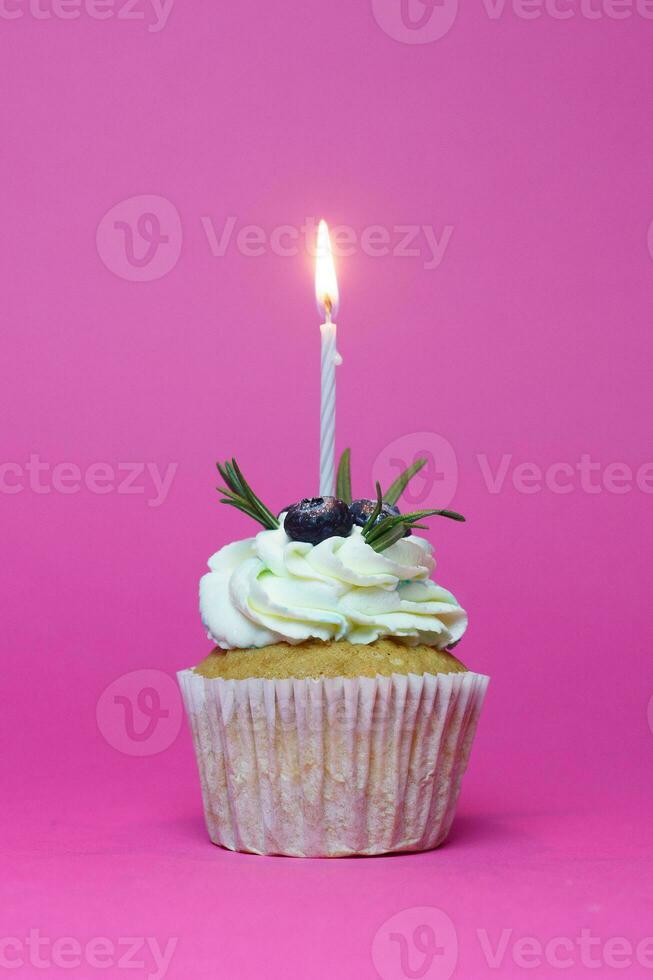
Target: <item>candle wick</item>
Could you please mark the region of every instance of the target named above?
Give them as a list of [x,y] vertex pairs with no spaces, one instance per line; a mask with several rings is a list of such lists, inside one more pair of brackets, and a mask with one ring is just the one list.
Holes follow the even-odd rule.
[[331,298],[329,296],[325,296],[324,301],[325,313],[326,319],[326,323],[329,324],[332,322],[331,318],[332,314],[332,310],[333,306]]

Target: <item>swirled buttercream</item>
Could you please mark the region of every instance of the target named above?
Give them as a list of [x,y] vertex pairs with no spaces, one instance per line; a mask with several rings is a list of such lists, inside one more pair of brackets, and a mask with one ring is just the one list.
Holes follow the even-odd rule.
[[467,627],[467,616],[452,594],[429,579],[435,567],[431,544],[418,536],[406,537],[379,554],[364,541],[360,527],[355,527],[349,537],[332,537],[316,545],[291,540],[282,527],[225,546],[208,561],[209,571],[200,581],[200,613],[209,637],[224,649],[260,647],[279,642],[296,644],[310,638],[368,644],[384,636],[398,637],[410,644],[424,643],[441,649],[459,640]]

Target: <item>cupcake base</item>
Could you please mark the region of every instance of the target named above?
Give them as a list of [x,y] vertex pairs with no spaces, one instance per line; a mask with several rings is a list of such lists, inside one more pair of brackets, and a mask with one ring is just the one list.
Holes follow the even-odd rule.
[[440,845],[448,835],[489,678],[473,672],[345,678],[228,680],[204,677],[188,668],[178,676],[192,732],[199,771],[207,827],[211,841],[232,850],[259,854],[307,857],[335,857],[429,850]]

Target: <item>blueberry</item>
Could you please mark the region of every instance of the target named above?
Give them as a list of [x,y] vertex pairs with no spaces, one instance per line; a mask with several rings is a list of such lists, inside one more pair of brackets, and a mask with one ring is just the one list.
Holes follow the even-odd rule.
[[330,496],[324,497],[306,498],[288,508],[284,523],[284,528],[289,537],[294,540],[316,544],[332,536],[348,536],[352,531],[353,520],[346,503],[338,498]]
[[[369,499],[358,499],[353,502],[349,508],[354,524],[363,527],[376,507],[378,501]],[[400,516],[400,511],[395,505],[384,503],[379,516],[375,522],[375,526],[385,517]]]

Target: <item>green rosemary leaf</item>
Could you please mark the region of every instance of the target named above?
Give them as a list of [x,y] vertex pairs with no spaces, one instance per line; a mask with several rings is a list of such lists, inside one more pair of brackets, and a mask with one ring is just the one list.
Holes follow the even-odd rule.
[[[372,543],[373,540],[381,534],[395,526],[400,524],[404,524],[409,527],[417,526],[416,522],[428,517],[437,516],[442,516],[459,521],[466,521],[463,516],[452,511],[444,510],[424,510],[383,518],[370,532],[367,537],[368,543]],[[425,525],[419,525],[423,528]]]
[[219,467],[222,476],[227,487],[229,488],[226,493],[241,500],[245,500],[236,475],[231,466],[227,461],[223,466]]
[[[220,498],[220,503],[229,503],[241,509],[252,510],[252,508],[241,498],[231,495],[226,495]],[[223,492],[219,489],[217,489],[219,493]]]
[[399,476],[384,495],[385,502],[391,504],[396,504],[406,488],[411,479],[426,465],[427,459],[418,459]]
[[244,477],[234,457],[232,464],[240,483],[245,491],[244,495],[249,502],[258,510],[260,510],[262,517],[265,517],[269,523],[270,527],[279,528],[279,522],[275,515],[270,511],[254,493]]
[[227,486],[231,486],[231,480],[229,475],[225,467],[219,463],[216,463],[216,466],[224,482]]
[[237,500],[227,498],[223,498],[220,502],[227,505],[232,506],[251,517],[255,520],[260,522],[260,519],[257,513],[241,502]]
[[239,497],[244,500],[241,495],[229,489],[222,487],[218,487],[219,492],[223,493],[225,495],[235,497]]
[[343,451],[338,465],[336,487],[336,496],[347,504],[351,504],[352,500],[351,477],[350,466],[351,450],[348,448]]
[[251,490],[246,484],[238,467],[235,458],[226,464],[228,472],[231,478],[231,483],[238,495],[247,501],[256,509],[255,496]]
[[381,488],[379,483],[377,480],[376,485],[377,502],[362,530],[363,537],[368,541],[368,536],[373,529],[376,521],[382,511],[383,499]]
[[243,489],[241,485],[237,474],[234,468],[233,460],[225,462],[225,468],[229,480],[228,485],[234,488],[239,495],[245,496]]
[[219,494],[230,499],[235,500],[242,503],[247,503],[243,499],[234,494],[230,491],[222,487],[217,487],[216,489]]
[[396,516],[389,516],[378,522],[375,526],[371,527],[365,537],[368,544],[377,552],[381,552],[402,538],[407,530],[412,532],[415,528],[426,529],[426,525],[419,523],[423,518],[433,516],[442,516],[459,521],[465,521],[464,517],[456,512],[445,510],[424,510]]
[[367,536],[368,543],[372,543],[374,539],[378,538],[386,532],[399,525],[407,526],[412,523],[410,519],[410,515],[399,515],[397,516],[389,516],[384,518],[371,528]]
[[406,530],[406,525],[399,525],[388,530],[383,534],[374,540],[369,542],[371,546],[375,551],[380,553],[403,538]]
[[237,508],[251,517],[268,529],[275,529],[279,527],[279,522],[276,517],[256,495],[244,477],[234,457],[233,459],[222,464],[216,463],[217,468],[227,488],[217,488],[223,496],[221,502]]
[[251,502],[240,494],[228,489],[226,489],[223,487],[218,487],[217,490],[224,495],[241,502],[245,504],[250,507],[252,507]]
[[247,500],[222,488],[217,488],[218,492],[228,499],[221,499],[221,503],[230,502],[242,510],[249,513],[258,521],[260,521],[260,515]]

